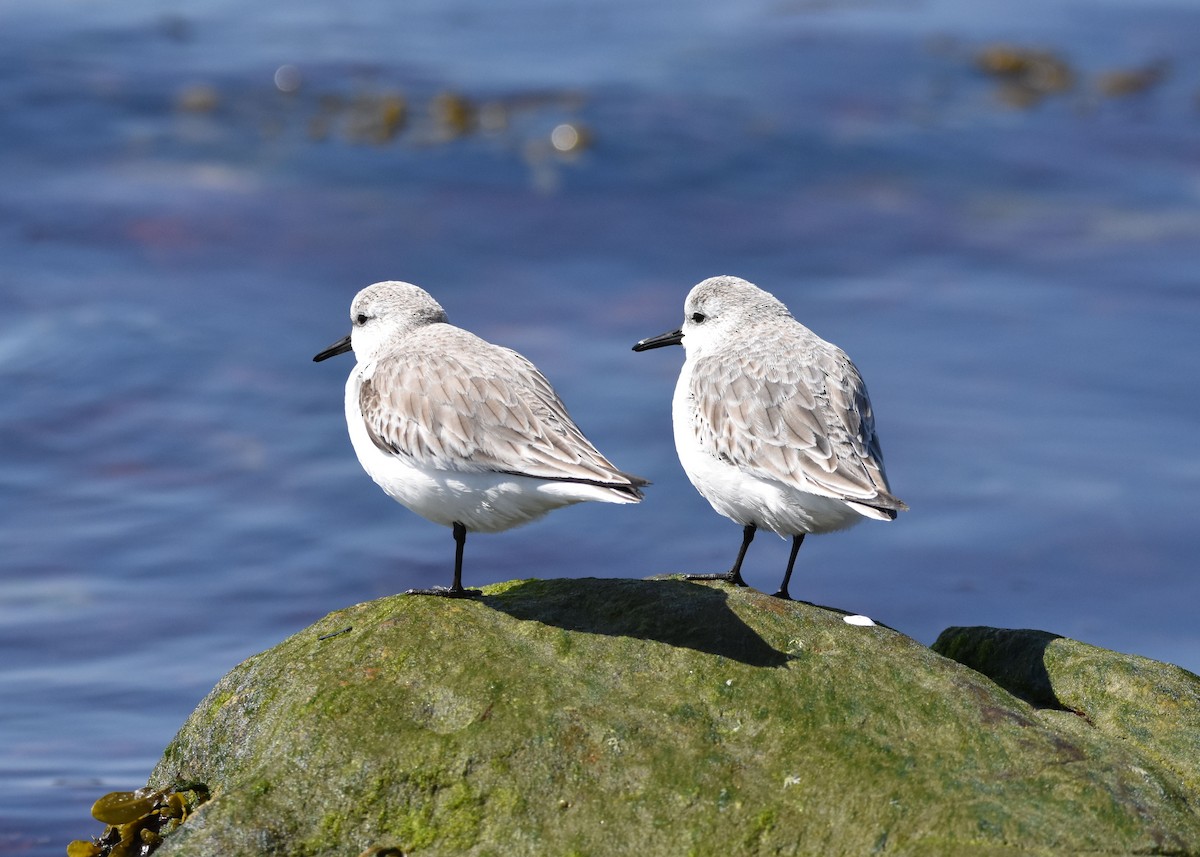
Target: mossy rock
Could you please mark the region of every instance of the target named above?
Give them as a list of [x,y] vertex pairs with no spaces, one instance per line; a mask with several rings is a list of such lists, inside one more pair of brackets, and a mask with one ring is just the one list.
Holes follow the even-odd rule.
[[1032,706],[978,673],[884,626],[852,626],[838,611],[771,598],[755,591],[674,580],[585,580],[517,581],[488,587],[476,601],[397,596],[341,610],[232,670],[199,706],[163,755],[150,784],[204,783],[213,795],[162,845],[161,855],[357,855],[371,848],[397,848],[410,855],[845,855],[1200,854],[1194,760],[1185,772],[1168,763],[1174,744],[1153,751],[1153,737],[1134,742],[1060,706]]
[[1042,631],[1001,629],[985,627],[954,627],[942,632],[932,649],[988,676],[1015,695],[1040,706],[1077,713],[1097,730],[1136,749],[1160,770],[1176,775],[1181,793],[1190,795],[1194,811],[1200,811],[1200,677],[1180,667],[1137,656],[1118,653]]

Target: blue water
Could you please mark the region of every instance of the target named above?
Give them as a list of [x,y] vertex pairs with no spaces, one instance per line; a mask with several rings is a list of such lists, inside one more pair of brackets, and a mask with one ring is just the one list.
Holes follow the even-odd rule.
[[[228,669],[335,609],[449,577],[451,534],[395,506],[360,471],[345,435],[340,396],[350,357],[315,365],[310,356],[346,332],[349,298],[373,280],[403,278],[428,287],[457,323],[522,352],[544,368],[589,436],[620,466],[655,481],[640,507],[575,506],[521,530],[470,539],[464,577],[472,585],[528,576],[634,576],[729,567],[741,534],[693,492],[673,455],[668,406],[682,351],[630,352],[633,341],[677,326],[689,286],[713,273],[739,273],[778,294],[808,326],[849,350],[869,382],[894,490],[913,507],[900,520],[806,542],[792,590],[800,598],[869,614],[927,643],[951,624],[1035,627],[1200,669],[1200,576],[1195,574],[1200,303],[1200,62],[1193,51],[1200,10],[1194,3],[881,2],[505,2],[177,3],[26,2],[0,8],[0,596],[0,854],[61,855],[67,841],[100,832],[87,809],[103,792],[138,787],[193,706]],[[980,46],[1002,40],[1055,50],[1076,68],[1077,86],[1025,110],[1006,106],[970,60]],[[508,122],[453,139],[426,115],[442,90],[505,109]],[[392,93],[406,97],[411,121],[391,142],[364,141],[352,104]],[[1169,60],[1163,83],[1127,100],[1097,96],[1099,74]],[[763,534],[747,558],[747,579],[764,590],[778,584],[788,544]],[[561,122],[587,129],[590,146],[556,154],[548,135]],[[281,93],[273,75],[285,63],[300,69],[300,89]]]

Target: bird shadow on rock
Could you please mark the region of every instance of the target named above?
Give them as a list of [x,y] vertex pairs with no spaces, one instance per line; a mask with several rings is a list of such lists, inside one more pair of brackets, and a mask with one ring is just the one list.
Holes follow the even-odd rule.
[[586,579],[523,580],[494,595],[486,595],[481,599],[487,606],[521,620],[531,620],[566,630],[655,641],[728,658],[751,666],[776,667],[785,665],[791,656],[772,647],[729,606],[726,592],[680,580]]
[[1045,664],[1046,649],[1062,635],[1032,629],[1012,630],[983,627],[951,627],[943,631],[931,647],[936,652],[983,674],[1013,695],[1038,708],[1072,711],[1057,696]]

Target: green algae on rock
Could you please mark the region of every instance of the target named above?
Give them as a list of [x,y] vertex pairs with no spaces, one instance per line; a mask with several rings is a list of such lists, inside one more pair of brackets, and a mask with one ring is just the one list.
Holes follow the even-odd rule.
[[678,580],[583,580],[514,581],[489,587],[480,599],[456,601],[395,596],[341,610],[236,668],[220,681],[175,737],[151,777],[153,786],[202,781],[213,796],[162,844],[162,855],[343,855],[390,847],[411,855],[915,854],[919,855],[1200,854],[1200,823],[1194,796],[1161,757],[1063,710],[1030,706],[989,679],[884,626],[850,626],[838,612],[745,590]]

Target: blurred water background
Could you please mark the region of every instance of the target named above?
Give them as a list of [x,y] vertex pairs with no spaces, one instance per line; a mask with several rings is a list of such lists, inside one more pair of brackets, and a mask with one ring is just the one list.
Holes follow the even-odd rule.
[[[868,614],[926,642],[954,623],[1039,628],[1200,669],[1195,507],[1200,488],[1198,361],[1200,354],[1200,5],[1162,0],[1075,2],[916,0],[596,0],[438,0],[290,3],[10,0],[0,7],[0,766],[0,854],[61,855],[67,841],[100,833],[87,810],[101,793],[138,787],[193,706],[228,669],[337,608],[449,578],[452,536],[390,502],[359,469],[345,434],[341,392],[351,357],[314,366],[310,356],[346,332],[350,297],[373,280],[406,278],[431,290],[456,323],[526,354],[550,376],[586,433],[620,466],[655,481],[641,507],[577,506],[521,530],[471,539],[464,568],[468,586],[528,576],[633,576],[728,568],[741,534],[693,492],[674,457],[668,408],[682,350],[633,354],[633,341],[678,326],[686,290],[710,274],[737,273],[778,294],[804,323],[851,353],[869,382],[894,489],[913,509],[898,520],[807,541],[792,588],[797,597]],[[749,582],[771,592],[782,573],[788,543],[762,534],[746,560]]]

